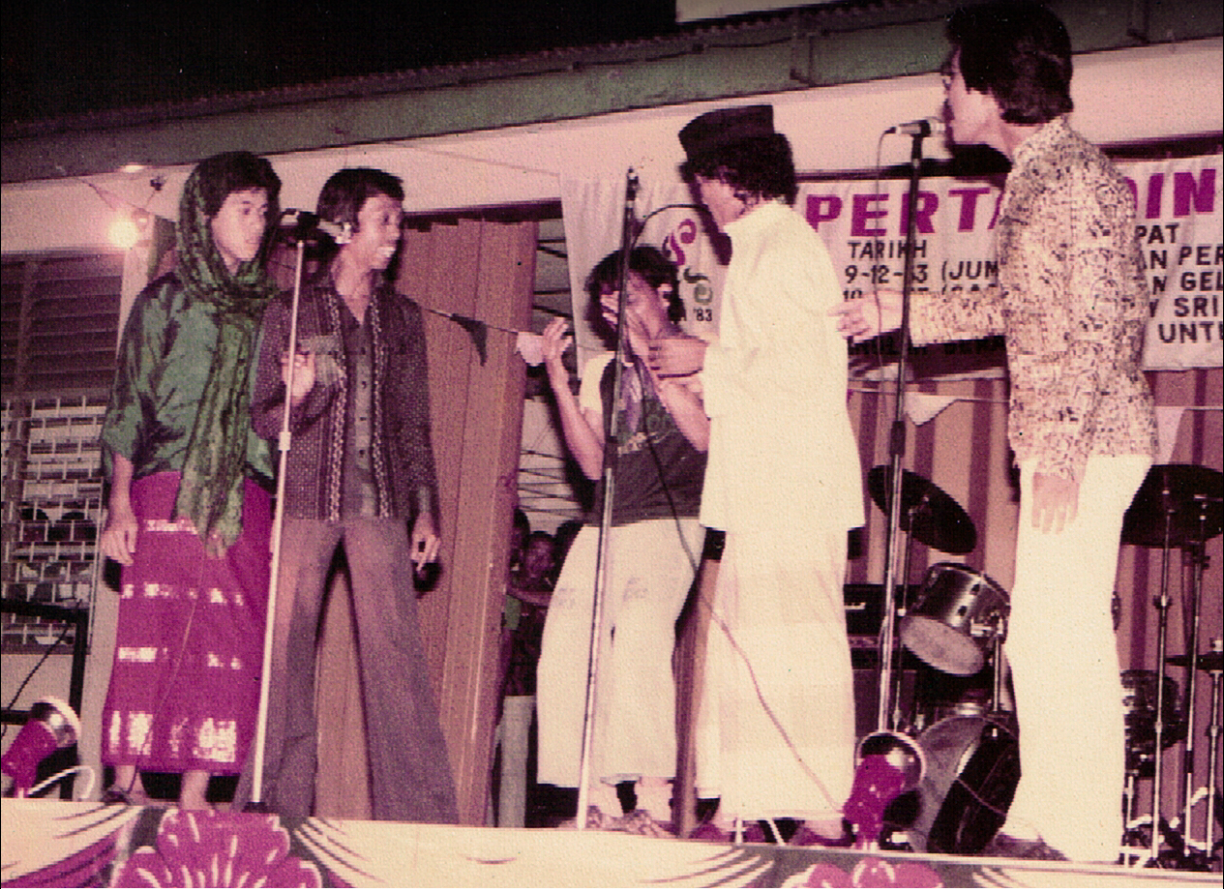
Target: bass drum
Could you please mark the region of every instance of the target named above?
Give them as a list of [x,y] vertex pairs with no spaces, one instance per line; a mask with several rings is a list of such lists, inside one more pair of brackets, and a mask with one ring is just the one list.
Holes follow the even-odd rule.
[[977,854],[989,843],[1004,822],[1020,778],[1020,764],[1017,734],[1010,713],[990,716],[965,715],[948,717],[936,723],[918,737],[928,767],[918,788],[919,814],[909,829],[910,843],[918,851],[958,854]]

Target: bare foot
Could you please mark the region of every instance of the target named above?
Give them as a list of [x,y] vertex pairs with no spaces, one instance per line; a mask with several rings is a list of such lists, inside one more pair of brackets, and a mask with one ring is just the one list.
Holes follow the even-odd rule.
[[183,810],[211,810],[211,805],[207,802],[206,795],[210,776],[208,772],[200,770],[186,771],[182,776],[182,782],[179,800],[179,808]]

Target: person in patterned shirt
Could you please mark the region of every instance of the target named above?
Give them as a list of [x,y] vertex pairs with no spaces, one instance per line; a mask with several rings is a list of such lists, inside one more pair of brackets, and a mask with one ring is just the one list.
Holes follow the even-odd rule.
[[[1021,472],[1021,507],[1007,644],[1019,723],[1022,776],[1002,833],[984,850],[989,854],[1114,862],[1120,848],[1125,757],[1123,694],[1110,608],[1123,517],[1156,452],[1156,430],[1152,397],[1140,367],[1148,298],[1135,226],[1135,202],[1123,177],[1101,152],[1069,127],[1071,44],[1063,23],[1046,9],[1031,3],[995,3],[956,10],[948,21],[951,53],[943,70],[949,133],[954,144],[987,144],[1012,160],[997,223],[998,284],[984,291],[947,290],[913,295],[911,336],[915,344],[1004,335],[1011,388],[1008,436]],[[900,325],[901,293],[883,291],[836,308],[842,331],[857,343]]]
[[[413,576],[435,561],[439,550],[436,470],[431,441],[425,334],[420,306],[397,292],[388,273],[400,246],[404,191],[400,178],[372,168],[348,168],[331,175],[318,197],[318,217],[352,232],[330,251],[319,271],[302,287],[291,390],[287,392],[292,299],[288,293],[272,301],[263,320],[251,412],[255,431],[268,442],[278,439],[287,403],[292,441],[285,467],[281,551],[270,670],[264,765],[267,807],[285,817],[308,817],[312,812],[318,753],[315,702],[315,662],[320,616],[338,548],[343,547],[352,601],[366,727],[371,813],[375,820],[458,823],[454,782],[420,632]],[[244,771],[234,799],[244,803],[253,792],[253,761]]]

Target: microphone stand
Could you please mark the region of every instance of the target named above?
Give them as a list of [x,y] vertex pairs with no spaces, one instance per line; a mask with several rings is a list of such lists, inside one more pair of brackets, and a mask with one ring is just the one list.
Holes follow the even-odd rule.
[[291,443],[290,420],[290,404],[295,368],[298,316],[306,240],[305,234],[299,231],[296,236],[296,253],[295,276],[291,307],[288,352],[289,357],[285,385],[286,396],[278,442],[279,449],[276,498],[271,539],[271,555],[264,644],[258,712],[252,757],[254,756],[251,798],[247,806],[248,810],[259,811],[263,808],[263,778],[269,691],[283,525],[287,462]]
[[906,448],[906,436],[904,407],[909,346],[910,303],[916,242],[918,188],[922,155],[922,140],[929,131],[913,133],[912,140],[905,256],[902,289],[902,313],[898,334],[900,339],[895,392],[895,411],[890,437],[890,487],[884,589],[885,602],[884,621],[881,637],[881,661],[877,725],[879,732],[890,731],[895,727],[890,713],[891,683],[895,642],[897,563],[900,550],[899,544],[903,471],[902,462]]
[[636,236],[635,203],[639,180],[631,168],[627,173],[625,205],[623,214],[615,352],[613,358],[613,384],[611,409],[605,419],[605,438],[603,454],[602,499],[601,521],[597,551],[595,587],[592,608],[592,628],[590,642],[575,824],[578,830],[585,830],[589,795],[590,757],[592,743],[597,667],[602,634],[604,597],[610,572],[608,555],[615,488],[615,475],[621,408],[623,367],[627,340],[625,311],[630,268],[630,256]]
[[[853,789],[842,811],[856,828],[859,848],[877,848],[884,823],[884,812],[895,797],[917,788],[926,772],[924,751],[914,740],[895,730],[895,719],[891,712],[893,660],[896,646],[896,586],[897,564],[901,549],[899,542],[903,472],[901,463],[905,450],[904,399],[909,341],[909,306],[913,275],[917,219],[916,206],[922,154],[921,142],[931,131],[928,125],[911,132],[912,144],[905,259],[902,292],[902,316],[899,328],[900,344],[896,386],[895,415],[890,435],[889,516],[884,584],[884,612],[880,640],[880,667],[878,679],[877,730],[861,740],[857,749],[858,766]],[[894,773],[894,778],[885,781],[879,772],[881,758]]]

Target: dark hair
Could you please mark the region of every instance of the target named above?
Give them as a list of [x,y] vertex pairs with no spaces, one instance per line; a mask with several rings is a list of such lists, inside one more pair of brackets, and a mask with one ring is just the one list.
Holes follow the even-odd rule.
[[540,541],[546,542],[551,546],[555,546],[555,541],[553,535],[546,531],[542,530],[534,530],[529,533],[524,545],[524,549],[528,548],[532,543]]
[[798,187],[790,142],[785,135],[775,134],[768,136],[760,136],[719,146],[691,157],[681,166],[681,174],[686,181],[692,182],[695,176],[721,180],[733,188],[769,199],[782,198],[789,204],[793,204],[798,192]]
[[583,523],[575,519],[570,519],[561,523],[556,530],[554,537],[558,569],[565,558],[574,539],[583,527]]
[[1045,7],[1031,2],[997,2],[957,9],[948,19],[947,36],[954,49],[944,67],[949,67],[953,56],[959,53],[959,66],[967,88],[992,95],[999,104],[1004,122],[1016,124],[1042,124],[1073,110],[1070,83],[1073,69],[1070,37],[1061,20]]
[[275,225],[281,182],[268,161],[246,151],[235,151],[215,155],[200,162],[196,169],[198,175],[205,213],[210,219],[217,215],[228,196],[233,192],[259,188],[265,190],[269,203],[268,221],[270,226]]
[[397,176],[372,168],[346,168],[335,173],[326,182],[319,196],[317,204],[317,215],[324,220],[341,225],[349,225],[355,232],[358,228],[358,215],[367,200],[372,196],[383,195],[400,202],[404,199],[402,180]]
[[[648,285],[656,291],[663,285],[670,285],[667,314],[670,321],[677,324],[685,318],[685,307],[679,293],[679,278],[675,264],[658,249],[652,246],[638,246],[631,251],[629,259],[629,271],[639,274]],[[616,251],[604,257],[588,275],[585,286],[592,303],[592,308],[596,317],[600,317],[600,298],[602,294],[615,291],[620,286],[620,252]]]

